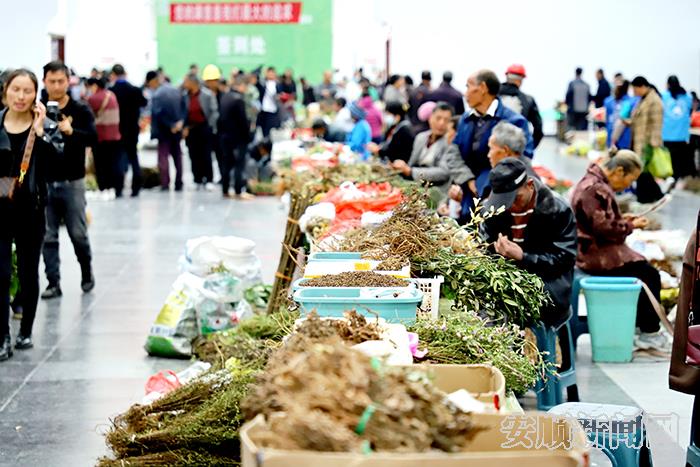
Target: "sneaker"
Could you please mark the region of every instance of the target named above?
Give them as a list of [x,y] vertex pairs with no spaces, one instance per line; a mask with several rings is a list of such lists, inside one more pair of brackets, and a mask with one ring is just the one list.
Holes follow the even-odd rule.
[[642,332],[635,338],[634,343],[636,349],[643,350],[653,350],[660,351],[664,353],[671,353],[672,342],[663,332],[647,333]]
[[4,361],[9,359],[13,354],[11,342],[11,338],[8,334],[0,343],[0,361]]
[[59,285],[54,285],[56,286],[49,285],[45,291],[40,295],[43,300],[47,300],[61,297],[62,293],[61,289]]
[[25,350],[33,348],[33,344],[31,336],[26,336],[26,337],[20,334],[17,338],[15,344],[15,348],[18,350]]

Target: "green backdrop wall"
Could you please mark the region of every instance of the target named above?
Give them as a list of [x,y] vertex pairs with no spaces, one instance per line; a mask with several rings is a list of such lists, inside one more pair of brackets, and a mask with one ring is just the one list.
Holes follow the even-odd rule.
[[158,62],[175,81],[179,81],[191,63],[198,63],[201,69],[208,63],[217,64],[226,78],[234,67],[249,71],[259,66],[275,66],[280,73],[287,67],[293,67],[296,79],[303,75],[312,83],[320,82],[324,70],[330,69],[332,48],[332,0],[303,0],[292,2],[270,0],[263,2],[180,0],[159,0],[156,4],[156,30],[158,46]]

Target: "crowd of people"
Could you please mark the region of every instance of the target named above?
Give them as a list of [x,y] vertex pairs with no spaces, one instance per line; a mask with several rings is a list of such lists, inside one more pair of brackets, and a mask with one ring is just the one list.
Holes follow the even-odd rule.
[[[597,91],[592,95],[590,85],[582,79],[583,70],[577,67],[574,80],[570,82],[566,93],[567,121],[569,128],[576,130],[586,130],[591,122],[605,128],[607,133],[607,145],[613,152],[619,149],[631,149],[645,160],[649,159],[655,148],[666,147],[670,153],[674,178],[664,191],[650,175],[644,171],[637,182],[637,195],[640,202],[652,202],[661,198],[670,187],[683,186],[686,179],[698,175],[695,156],[700,147],[700,137],[691,134],[691,127],[700,128],[700,100],[695,92],[688,93],[681,85],[677,75],[668,76],[665,91],[661,91],[641,75],[629,81],[622,73],[616,73],[612,85],[607,80],[602,69],[596,71]],[[597,109],[603,109],[604,121],[595,122],[590,116]]]
[[[691,113],[697,110],[697,100],[686,93],[675,76],[668,77],[668,90],[662,94],[642,76],[628,82],[619,74],[611,87],[599,69],[597,94],[593,95],[579,68],[565,95],[571,129],[588,128],[593,108],[607,108],[605,121],[611,157],[599,164],[592,164],[568,201],[550,190],[538,177],[531,163],[543,135],[542,121],[536,100],[521,89],[527,75],[524,66],[515,64],[507,68],[503,82],[492,70],[479,70],[469,75],[464,95],[453,86],[453,74],[447,70],[434,88],[430,71],[424,71],[417,87],[409,76],[393,75],[379,86],[358,70],[352,80],[335,81],[329,70],[316,87],[287,70],[279,77],[274,67],[246,72],[235,69],[227,79],[215,65],[191,66],[181,83],[174,83],[161,69],[148,72],[141,88],[128,82],[125,68],[118,64],[103,73],[96,69],[82,81],[60,61],[45,65],[41,94],[35,74],[23,69],[3,73],[3,104],[0,149],[0,212],[19,220],[0,227],[0,339],[0,361],[12,355],[8,321],[12,244],[16,245],[20,291],[11,305],[22,322],[15,348],[31,348],[31,330],[39,295],[38,266],[43,253],[49,287],[40,296],[46,300],[61,296],[58,249],[59,225],[66,226],[82,271],[82,290],[88,294],[95,286],[85,210],[86,149],[92,149],[98,186],[122,196],[126,171],[131,167],[131,196],[138,197],[142,185],[137,141],[141,131],[150,124],[151,137],[156,140],[161,191],[183,190],[182,142],[187,148],[196,187],[211,190],[218,181],[225,198],[247,199],[249,179],[259,177],[272,151],[271,132],[302,120],[299,110],[316,106],[320,116],[310,123],[314,138],[345,143],[364,160],[374,156],[408,179],[433,185],[444,197],[437,211],[466,225],[479,200],[486,200],[486,206],[505,210],[482,225],[483,233],[494,252],[517,262],[522,268],[541,276],[553,300],[550,308],[542,312],[544,322],[557,326],[567,319],[574,267],[595,275],[632,275],[644,281],[658,301],[660,286],[659,272],[624,245],[626,236],[647,222],[644,218],[622,215],[614,195],[635,185],[640,202],[655,198],[647,192],[657,183],[644,169],[647,149],[663,145],[670,148],[678,179],[696,174],[689,143]],[[639,302],[637,347],[667,352],[671,346],[648,299]],[[3,180],[10,180],[14,192],[2,194]],[[176,170],[171,184],[171,159]]]

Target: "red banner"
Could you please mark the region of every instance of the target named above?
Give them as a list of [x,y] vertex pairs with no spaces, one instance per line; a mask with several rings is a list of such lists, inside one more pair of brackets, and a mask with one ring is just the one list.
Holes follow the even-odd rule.
[[251,2],[239,3],[228,2],[230,3],[170,3],[170,22],[182,24],[288,24],[299,23],[301,14],[302,2]]

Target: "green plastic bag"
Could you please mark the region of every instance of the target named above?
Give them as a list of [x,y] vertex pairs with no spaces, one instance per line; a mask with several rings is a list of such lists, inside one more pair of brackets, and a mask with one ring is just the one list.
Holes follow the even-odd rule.
[[668,149],[664,147],[658,147],[654,148],[650,146],[646,146],[645,151],[645,170],[652,174],[656,178],[664,179],[672,176],[673,172],[672,161],[670,153]]

